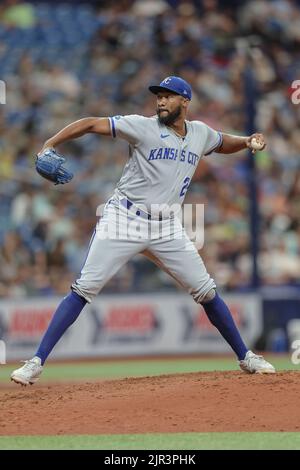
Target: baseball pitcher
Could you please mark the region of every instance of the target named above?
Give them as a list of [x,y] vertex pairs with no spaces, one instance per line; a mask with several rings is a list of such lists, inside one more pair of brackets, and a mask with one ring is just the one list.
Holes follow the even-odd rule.
[[[202,305],[209,319],[234,351],[242,370],[249,373],[275,373],[272,365],[248,349],[241,337],[228,308],[217,292],[215,282],[208,272],[195,246],[188,237],[175,210],[169,210],[181,206],[196,168],[202,158],[214,152],[225,154],[231,154],[247,148],[255,150],[264,148],[265,142],[262,133],[244,137],[231,135],[216,131],[201,121],[187,121],[187,110],[192,97],[191,87],[184,79],[174,76],[166,77],[159,85],[150,86],[149,90],[156,95],[157,101],[156,115],[151,117],[136,115],[85,118],[72,123],[45,142],[36,159],[36,169],[41,175],[57,184],[69,183],[73,175],[63,165],[65,160],[55,149],[61,144],[89,133],[125,139],[129,145],[129,156],[121,178],[114,192],[107,202],[90,242],[86,259],[79,278],[72,284],[70,293],[61,301],[33,358],[11,374],[12,381],[25,385],[35,383],[42,372],[44,364],[51,351],[67,329],[77,318],[86,304],[91,302],[115,273],[136,254],[143,253],[184,287],[197,303]],[[139,228],[131,233],[127,228],[133,225]]]

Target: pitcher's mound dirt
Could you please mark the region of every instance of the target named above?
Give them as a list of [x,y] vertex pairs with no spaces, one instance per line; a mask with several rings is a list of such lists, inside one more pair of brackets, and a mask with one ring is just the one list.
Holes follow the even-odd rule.
[[193,373],[153,377],[133,378],[99,382],[71,384],[56,384],[46,385],[41,382],[31,387],[23,388],[14,384],[0,388],[0,435],[58,434],[89,434],[175,432],[244,431],[300,431],[299,389],[300,381],[300,372],[282,372],[272,375],[248,375],[241,372],[220,372]]

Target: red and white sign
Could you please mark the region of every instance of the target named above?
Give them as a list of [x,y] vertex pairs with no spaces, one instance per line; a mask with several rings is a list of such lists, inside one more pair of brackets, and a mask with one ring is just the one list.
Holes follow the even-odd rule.
[[[76,322],[69,328],[52,353],[51,358],[62,358],[104,356],[131,356],[158,354],[212,353],[220,353],[232,351],[216,329],[209,321],[202,307],[196,304],[190,296],[183,294],[162,294],[156,293],[151,295],[119,296],[100,295],[92,304],[86,306]],[[60,299],[32,299],[18,302],[0,301],[0,339],[6,343],[7,360],[16,359],[25,359],[33,354],[45,331]],[[225,295],[225,300],[246,343],[251,347],[261,333],[262,327],[261,300],[257,295]]]

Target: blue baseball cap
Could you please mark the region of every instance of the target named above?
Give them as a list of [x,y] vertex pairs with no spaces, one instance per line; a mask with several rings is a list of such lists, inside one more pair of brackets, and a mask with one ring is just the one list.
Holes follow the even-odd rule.
[[168,90],[171,91],[188,99],[191,100],[192,96],[192,91],[191,87],[186,81],[179,77],[175,76],[169,76],[164,79],[159,85],[150,86],[149,89],[152,93],[156,94],[162,91]]

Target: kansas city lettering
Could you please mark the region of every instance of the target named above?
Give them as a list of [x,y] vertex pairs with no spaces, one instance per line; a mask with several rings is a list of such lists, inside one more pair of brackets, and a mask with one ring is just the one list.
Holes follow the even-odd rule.
[[186,162],[194,166],[198,163],[199,157],[198,155],[192,152],[189,152],[182,149],[180,153],[178,149],[172,148],[164,147],[162,148],[156,148],[151,150],[149,154],[148,161],[157,160],[171,160],[175,161],[177,160],[181,162]]

